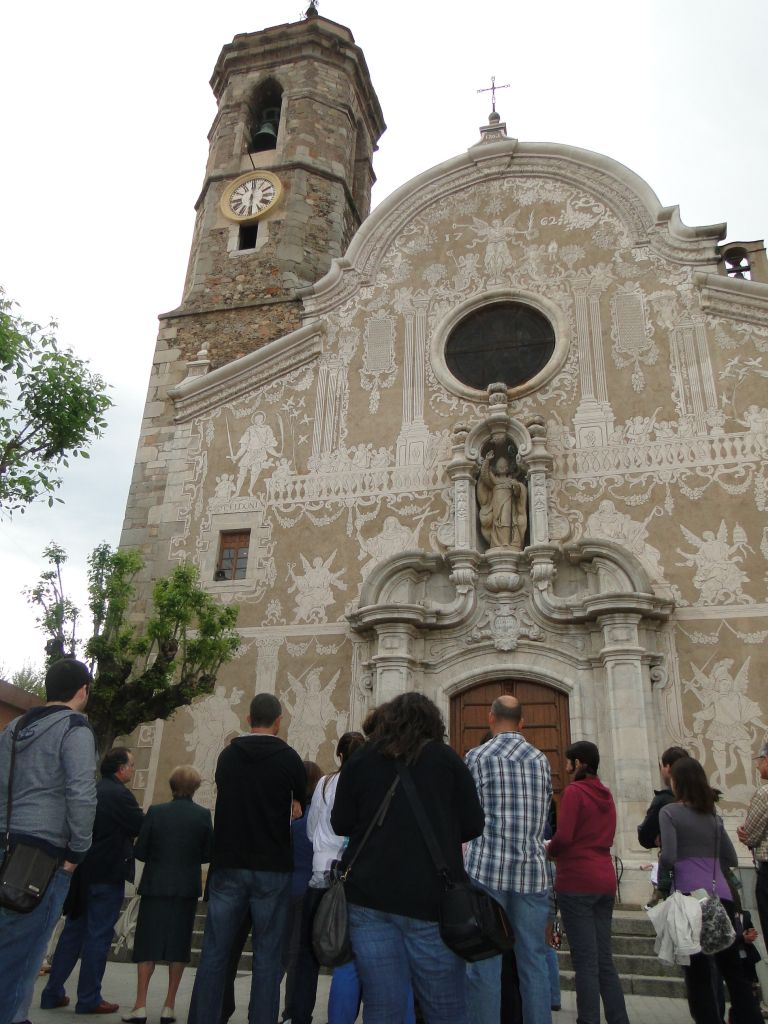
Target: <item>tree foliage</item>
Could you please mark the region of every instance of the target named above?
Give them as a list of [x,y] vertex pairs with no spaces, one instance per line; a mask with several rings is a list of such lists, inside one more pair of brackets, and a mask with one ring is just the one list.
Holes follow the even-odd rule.
[[0,663],[0,678],[45,701],[44,671],[34,666],[31,662],[26,661],[21,668],[11,673]]
[[[115,550],[104,543],[95,548],[88,560],[89,607],[92,618],[91,636],[84,644],[85,657],[94,671],[95,680],[87,710],[101,752],[108,750],[116,736],[130,734],[141,722],[168,718],[178,707],[190,704],[195,697],[212,692],[220,667],[235,656],[240,640],[235,628],[238,612],[237,606],[221,606],[200,587],[198,570],[189,563],[179,563],[168,576],[158,579],[153,586],[151,613],[141,629],[137,626],[130,613],[135,591],[135,578],[144,565],[137,551]],[[61,567],[67,556],[62,549],[52,543],[43,552],[52,567],[44,572],[36,586],[26,591],[28,601],[39,609],[38,624],[48,638],[46,648],[49,664],[61,657],[77,654],[78,642],[74,633],[79,615],[63,592]]]
[[67,466],[69,457],[88,458],[87,447],[106,427],[105,412],[112,404],[106,393],[108,387],[102,377],[90,371],[86,363],[67,349],[60,349],[55,334],[57,325],[52,322],[44,327],[23,319],[0,288],[0,512],[22,511],[36,499],[47,496],[50,505],[54,500],[54,493],[61,483],[60,468]]

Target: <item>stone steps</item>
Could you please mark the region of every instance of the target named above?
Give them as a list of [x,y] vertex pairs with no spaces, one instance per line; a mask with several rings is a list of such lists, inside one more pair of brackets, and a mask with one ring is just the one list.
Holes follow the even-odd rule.
[[[619,973],[624,993],[628,994],[669,998],[685,998],[685,990],[681,968],[663,965],[654,954],[655,931],[642,908],[625,906],[614,911],[612,927],[612,947],[614,962]],[[564,936],[562,949],[559,956],[561,987],[569,991],[575,988],[573,968],[567,942]]]
[[[612,928],[614,961],[617,967],[625,994],[674,998],[685,998],[685,992],[681,969],[661,964],[653,951],[655,935],[653,928],[644,911],[637,907],[629,907],[625,905],[615,911]],[[560,975],[563,989],[574,990],[574,975],[566,937],[559,955]],[[198,966],[205,922],[205,911],[201,909],[196,916],[193,933],[191,966]],[[250,972],[252,959],[251,941],[247,939],[239,969]],[[123,950],[112,958],[123,961],[130,960],[130,955]]]

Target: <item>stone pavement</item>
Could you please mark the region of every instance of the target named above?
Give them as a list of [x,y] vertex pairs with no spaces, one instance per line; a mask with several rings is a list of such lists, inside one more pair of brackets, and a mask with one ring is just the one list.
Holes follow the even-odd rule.
[[[690,1024],[691,1020],[685,1000],[638,996],[627,996],[628,1013],[631,1024]],[[104,998],[120,1004],[120,1012],[114,1015],[90,1018],[109,1024],[120,1024],[120,1014],[132,1008],[135,991],[136,974],[134,965],[110,962],[107,967],[103,988]],[[59,1010],[40,1010],[39,1005],[39,993],[45,982],[44,978],[39,979],[30,1013],[32,1024],[80,1024],[88,1018],[73,1014],[77,975],[74,971],[66,992],[72,997],[71,1007]],[[149,1024],[158,1024],[167,980],[167,968],[158,965],[151,983],[148,1007]],[[246,1024],[250,981],[250,976],[244,973],[238,975],[236,986],[237,1010],[231,1024]],[[183,977],[176,1006],[179,1024],[185,1022],[194,979],[194,968],[188,968]],[[553,1014],[553,1024],[576,1024],[575,997],[574,992],[563,992],[563,1010]],[[321,975],[318,988],[318,999],[314,1019],[317,1024],[325,1024],[330,977]]]

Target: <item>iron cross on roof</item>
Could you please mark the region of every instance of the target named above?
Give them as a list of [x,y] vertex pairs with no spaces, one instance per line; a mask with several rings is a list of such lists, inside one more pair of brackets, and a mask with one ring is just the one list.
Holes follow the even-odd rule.
[[491,76],[491,86],[487,88],[479,89],[476,91],[479,93],[491,91],[492,95],[492,111],[496,113],[495,98],[495,94],[498,89],[509,88],[510,84],[500,85],[496,85],[495,76]]

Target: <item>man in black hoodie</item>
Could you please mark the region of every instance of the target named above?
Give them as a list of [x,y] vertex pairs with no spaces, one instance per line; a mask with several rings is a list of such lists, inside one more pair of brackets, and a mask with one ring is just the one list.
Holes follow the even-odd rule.
[[265,693],[252,698],[249,714],[250,733],[235,739],[219,756],[215,777],[217,793],[208,908],[200,964],[197,970],[188,1019],[189,1024],[210,1024],[219,1020],[231,946],[244,916],[250,911],[252,926],[252,981],[248,1024],[274,1024],[279,1014],[280,962],[281,940],[288,908],[292,862],[290,821],[301,816],[305,803],[306,773],[300,756],[277,736],[281,724],[282,708],[276,697]]
[[[657,849],[660,844],[660,836],[659,815],[662,808],[667,804],[675,801],[675,797],[670,787],[671,771],[672,766],[678,759],[690,756],[684,748],[674,745],[663,752],[659,763],[660,773],[665,788],[654,792],[654,796],[643,820],[637,828],[640,845],[647,849]],[[669,894],[670,884],[669,873],[665,872],[663,876],[660,874],[654,886],[654,893],[648,905],[653,906]]]

